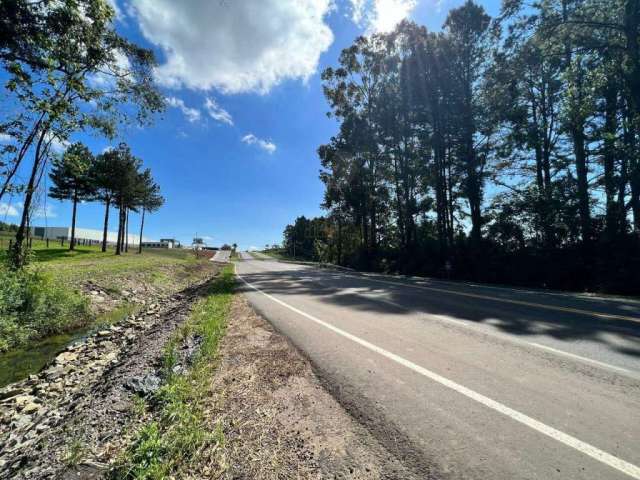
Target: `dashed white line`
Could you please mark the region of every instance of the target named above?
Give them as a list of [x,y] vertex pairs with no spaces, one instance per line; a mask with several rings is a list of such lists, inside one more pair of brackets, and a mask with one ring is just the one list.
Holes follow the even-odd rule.
[[263,291],[245,280],[241,275],[237,275],[246,285],[278,304],[330,330],[335,333],[356,343],[367,349],[387,358],[423,376],[463,395],[528,427],[580,452],[629,476],[635,479],[640,480],[640,467],[628,462],[539,421],[449,379],[427,369],[361,338],[349,333],[299,309]]

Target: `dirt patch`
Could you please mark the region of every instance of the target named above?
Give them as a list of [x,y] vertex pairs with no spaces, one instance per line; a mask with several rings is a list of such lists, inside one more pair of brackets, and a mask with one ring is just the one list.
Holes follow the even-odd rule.
[[225,437],[225,445],[221,457],[226,467],[225,478],[280,479],[296,478],[301,479],[335,478],[340,479],[409,479],[418,477],[379,443],[369,432],[350,416],[322,386],[314,374],[310,364],[288,341],[252,310],[243,296],[238,295],[234,301],[226,334],[220,348],[221,363],[214,380],[214,399],[209,412],[213,429],[222,426]]

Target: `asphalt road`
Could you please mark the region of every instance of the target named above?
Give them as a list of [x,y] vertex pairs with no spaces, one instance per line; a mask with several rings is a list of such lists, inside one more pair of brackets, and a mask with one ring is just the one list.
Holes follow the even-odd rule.
[[424,478],[515,479],[640,479],[640,302],[417,279],[408,279],[343,272],[254,258],[247,254],[235,265],[245,293],[252,305],[309,357],[325,384],[345,407],[387,447]]

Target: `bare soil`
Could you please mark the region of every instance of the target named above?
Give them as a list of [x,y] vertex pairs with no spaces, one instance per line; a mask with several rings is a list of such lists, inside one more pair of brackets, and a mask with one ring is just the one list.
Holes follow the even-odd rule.
[[[226,335],[221,345],[220,354],[221,361],[213,385],[216,394],[212,399],[210,414],[213,429],[221,425],[225,435],[225,446],[221,456],[226,468],[224,478],[243,479],[402,479],[419,478],[388,450],[365,428],[356,421],[325,389],[315,374],[309,361],[283,336],[275,332],[271,325],[253,311],[243,296],[238,295],[233,304]],[[206,472],[208,467],[204,464],[200,472]]]

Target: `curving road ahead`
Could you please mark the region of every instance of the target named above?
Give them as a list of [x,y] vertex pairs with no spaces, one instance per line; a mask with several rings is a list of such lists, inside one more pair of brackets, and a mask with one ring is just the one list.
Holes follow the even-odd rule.
[[335,271],[256,258],[244,253],[235,266],[245,293],[252,305],[309,357],[324,382],[340,402],[388,448],[424,478],[513,479],[640,479],[640,302],[419,279],[409,279]]

